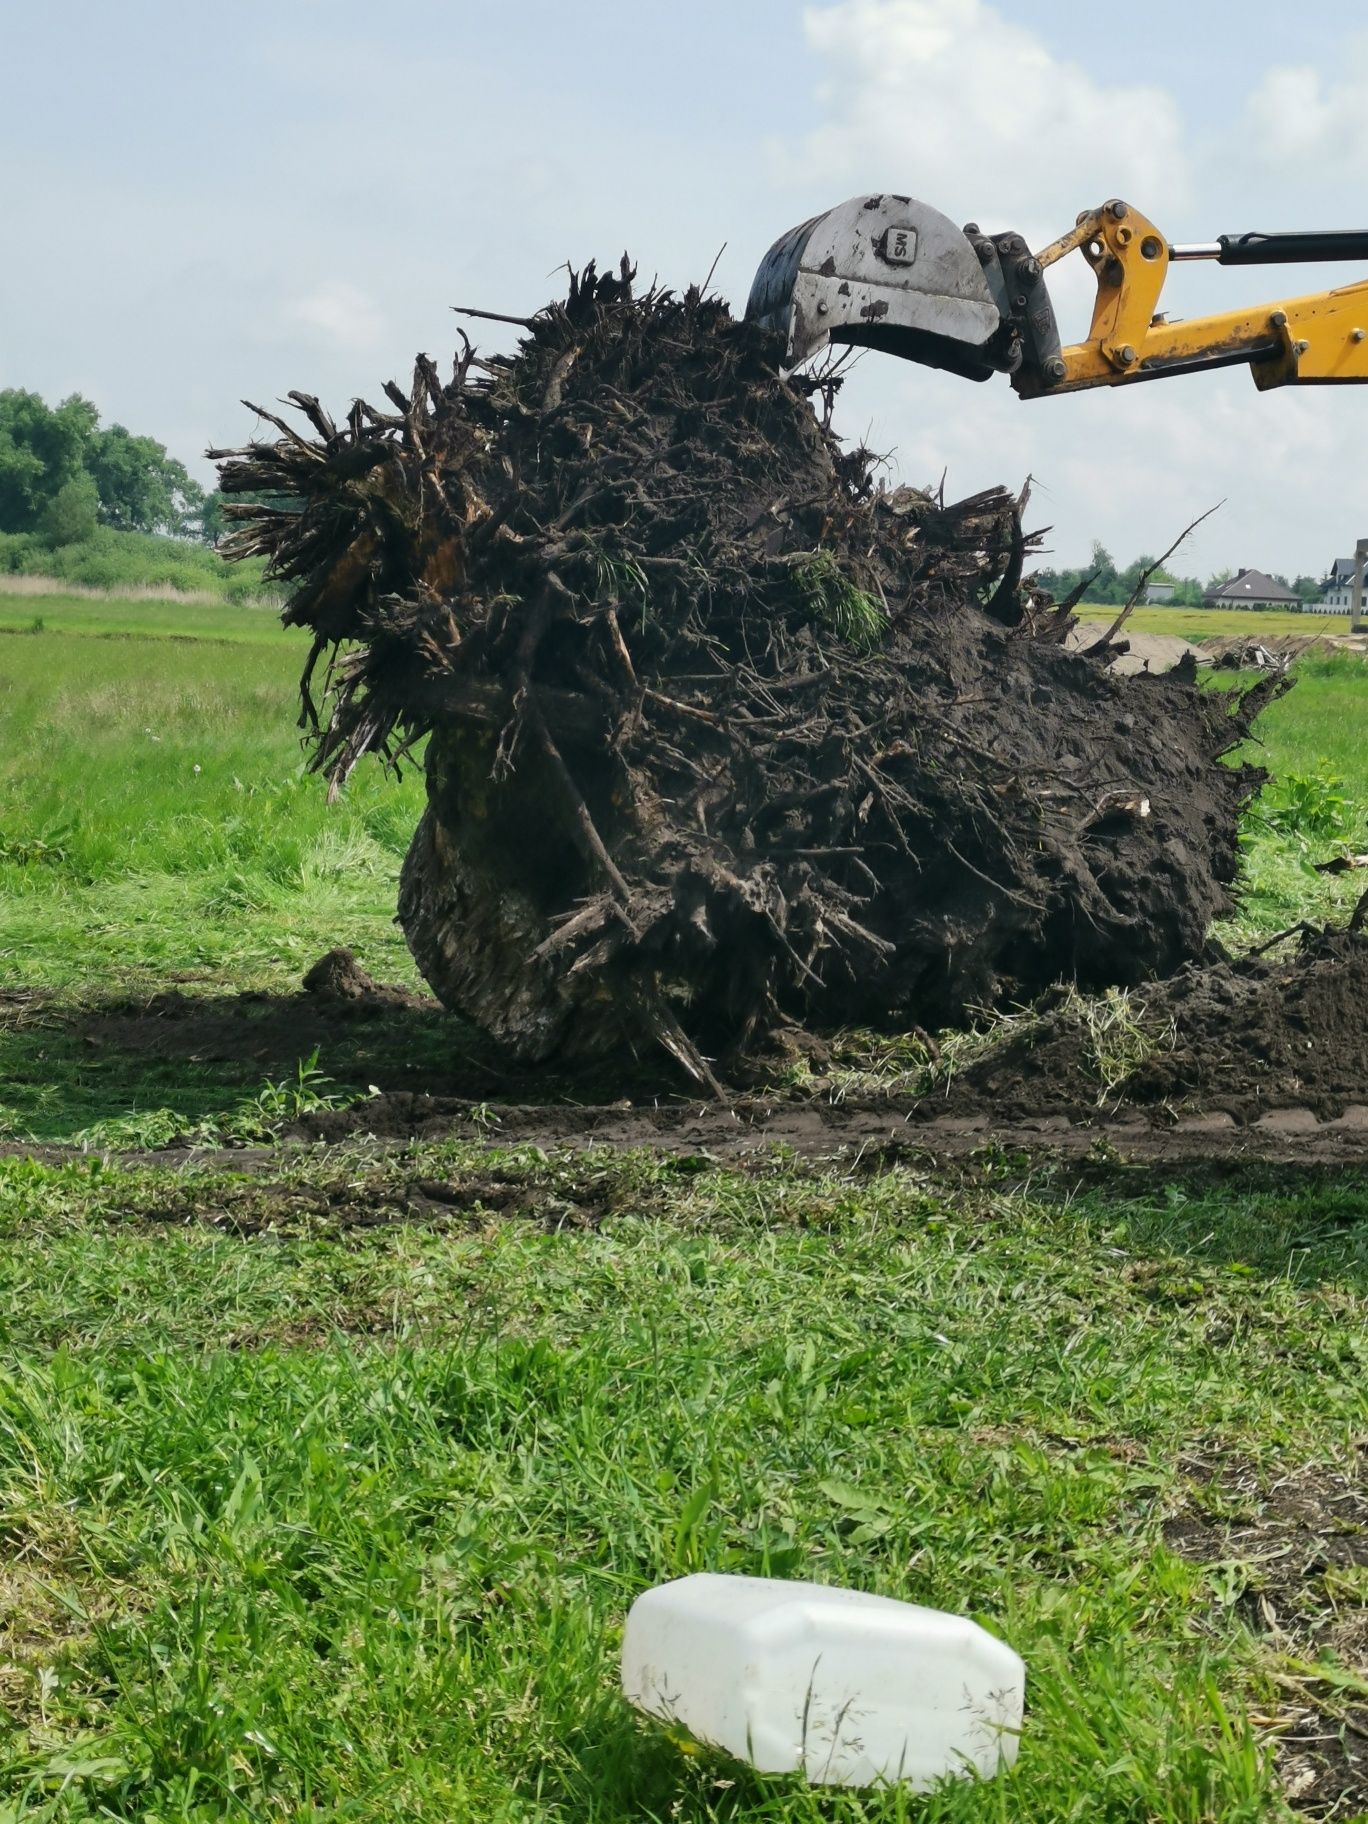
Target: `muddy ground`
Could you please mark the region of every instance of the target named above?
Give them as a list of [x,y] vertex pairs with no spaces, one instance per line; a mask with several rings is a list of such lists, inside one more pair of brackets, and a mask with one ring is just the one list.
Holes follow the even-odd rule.
[[1171,1123],[1195,1115],[1226,1118],[1243,1127],[1293,1117],[1334,1123],[1368,1100],[1368,932],[1351,929],[1305,929],[1292,955],[1253,954],[1212,967],[1184,969],[1170,980],[1145,986],[1123,1002],[1066,1003],[1052,1015],[1022,1025],[1017,1033],[964,1071],[951,1087],[950,1106],[971,1115],[989,1109],[1008,1120],[1056,1115],[1077,1119],[1128,1112]]
[[322,960],[299,995],[204,996],[176,989],[136,1001],[113,999],[73,1010],[37,992],[11,991],[0,997],[0,1022],[50,1034],[88,1069],[131,1080],[154,1064],[165,1075],[183,1065],[234,1072],[245,1087],[294,1075],[299,1058],[319,1049],[337,1106],[302,1115],[279,1136],[297,1144],[373,1138],[383,1143],[456,1137],[510,1144],[643,1146],[731,1158],[776,1144],[806,1155],[855,1150],[961,1159],[989,1148],[1073,1158],[1114,1158],[1146,1162],[1368,1165],[1368,935],[1314,932],[1290,958],[1255,957],[1180,976],[1099,1011],[1073,1002],[1003,1032],[976,1061],[955,1072],[928,1047],[925,1073],[904,1072],[888,1087],[835,1066],[820,1046],[718,1099],[682,1095],[665,1059],[652,1059],[628,1084],[610,1074],[512,1073],[469,1031],[426,998],[370,981],[345,955]]

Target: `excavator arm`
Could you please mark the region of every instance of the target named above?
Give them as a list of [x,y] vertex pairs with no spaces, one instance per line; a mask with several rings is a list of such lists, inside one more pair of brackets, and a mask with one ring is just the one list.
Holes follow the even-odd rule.
[[[883,193],[854,199],[797,227],[776,242],[758,271],[746,314],[785,336],[787,365],[792,368],[830,342],[867,346],[979,380],[1004,371],[1021,398],[1143,381],[1223,366],[1247,363],[1258,387],[1368,381],[1368,280],[1215,315],[1172,321],[1158,307],[1171,264],[1202,259],[1233,266],[1368,259],[1368,232],[1245,234],[1194,246],[1173,246],[1154,224],[1125,202],[1114,200],[1079,216],[1074,228],[1037,253],[1017,234],[986,235],[973,223],[960,230],[947,217],[905,195]],[[1087,338],[1067,346],[1061,343],[1046,273],[1075,250],[1092,267],[1097,289]]]

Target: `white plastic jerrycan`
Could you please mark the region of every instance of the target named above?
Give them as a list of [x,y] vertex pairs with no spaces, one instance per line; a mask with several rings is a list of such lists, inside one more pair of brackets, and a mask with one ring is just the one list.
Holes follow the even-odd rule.
[[812,1783],[853,1786],[895,1781],[922,1789],[949,1775],[992,1776],[1015,1760],[1023,1712],[1025,1667],[1015,1651],[965,1618],[875,1595],[807,1583],[698,1573],[651,1589],[638,1598],[627,1617],[622,1656],[623,1693],[639,1709],[682,1725],[697,1739],[724,1749],[762,1772],[803,1771]]

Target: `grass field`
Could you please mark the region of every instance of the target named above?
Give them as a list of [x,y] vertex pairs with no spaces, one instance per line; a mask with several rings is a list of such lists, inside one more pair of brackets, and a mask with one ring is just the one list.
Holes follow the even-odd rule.
[[1301,796],[1308,806],[1322,805],[1322,817],[1310,810],[1296,833],[1272,831],[1256,809],[1247,825],[1244,890],[1241,911],[1222,934],[1233,945],[1276,932],[1301,917],[1344,916],[1363,890],[1363,877],[1352,873],[1328,878],[1314,873],[1314,863],[1346,848],[1362,851],[1368,844],[1368,663],[1351,655],[1313,656],[1298,664],[1298,684],[1259,719],[1258,738],[1240,754],[1274,775],[1267,792],[1270,814]]
[[109,592],[55,592],[9,591],[0,585],[0,634],[88,635],[113,638],[192,640],[198,642],[266,644],[284,653],[289,640],[280,627],[278,609],[268,605],[232,603],[198,597],[190,599],[172,592],[153,597]]
[[26,619],[42,629],[0,638],[0,694],[8,737],[0,761],[0,964],[6,978],[34,985],[129,982],[161,967],[202,970],[225,986],[287,981],[332,941],[356,943],[384,969],[402,969],[406,952],[392,934],[394,876],[422,800],[416,777],[398,785],[369,768],[336,808],[304,768],[294,680],[301,650],[268,611],[245,608],[52,600]]
[[[0,1820],[357,1819],[830,1824],[1248,1824],[1336,1803],[1352,1817],[1336,1739],[1368,1697],[1368,1575],[1341,1518],[1368,1430],[1368,1183],[1348,1172],[1188,1174],[1030,1166],[989,1149],[958,1177],[908,1165],[544,1153],[509,1144],[109,1162],[100,1152],[0,1158]],[[326,1053],[291,1085],[256,1052],[130,1056],[91,1011],[290,988],[322,949],[347,941],[382,979],[414,980],[392,920],[397,867],[421,802],[421,784],[364,771],[335,808],[305,773],[293,718],[299,642],[249,610],[25,599],[0,639],[0,1102],[10,1134],[67,1140],[94,1122],[185,1119],[353,1093],[453,1041],[416,1015],[399,1054]],[[1028,1661],[1028,1723],[1012,1777],[929,1796],[824,1794],[755,1775],[631,1717],[614,1694],[614,1657],[626,1604],[649,1581],[700,1567],[818,1578],[971,1612]],[[1279,786],[1339,778],[1345,827],[1366,834],[1368,667],[1317,659],[1262,730]],[[1250,827],[1248,935],[1348,901],[1357,888],[1306,871],[1335,842],[1292,818]],[[1309,1553],[1313,1527],[1345,1547]]]
[[[338,806],[330,807],[301,750],[295,680],[299,649],[270,612],[244,607],[51,599],[26,618],[43,630],[0,635],[0,701],[8,738],[0,758],[0,981],[81,997],[153,993],[173,979],[191,992],[292,989],[312,960],[337,943],[354,947],[382,979],[417,981],[393,920],[396,873],[422,804],[416,773],[399,782],[366,768]],[[86,1045],[57,1024],[12,1031],[0,1094],[0,1128],[59,1139],[98,1120],[169,1103],[196,1119],[223,1109],[226,1075],[236,1093],[251,1085],[222,1066],[188,1071],[146,1059],[130,1082],[127,1059]]]
[[[1239,635],[1257,638],[1262,634],[1348,634],[1350,627],[1350,616],[1277,612],[1228,611],[1155,606],[1135,609],[1130,622],[1138,631],[1177,635],[1194,641],[1209,636]],[[1120,611],[1116,608],[1084,603],[1077,612],[1086,619],[1110,620]]]

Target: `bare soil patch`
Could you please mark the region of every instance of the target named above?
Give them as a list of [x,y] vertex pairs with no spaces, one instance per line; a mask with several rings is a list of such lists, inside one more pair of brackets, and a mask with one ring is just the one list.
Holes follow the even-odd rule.
[[[451,1082],[386,1092],[348,1109],[320,1111],[301,1120],[292,1137],[333,1142],[361,1136],[390,1141],[451,1135],[516,1142],[708,1149],[730,1155],[777,1143],[804,1153],[873,1148],[957,1159],[988,1145],[1075,1157],[1104,1150],[1142,1162],[1215,1160],[1323,1163],[1368,1161],[1368,936],[1360,931],[1311,932],[1291,959],[1249,958],[1188,971],[1138,994],[1123,1041],[1136,1047],[1135,1062],[1113,1081],[1098,1048],[1113,1043],[1087,1024],[1100,1016],[1075,1002],[1026,1026],[932,1095],[838,1093],[816,1075],[810,1093],[762,1089],[693,1101],[654,1097],[639,1084],[628,1097],[594,1099],[595,1084],[586,1080],[550,1099],[545,1079],[530,1073],[488,1102]],[[818,1070],[825,1055],[820,1043],[808,1044]]]
[[109,1069],[158,1062],[217,1067],[240,1083],[293,1076],[300,1059],[318,1049],[332,1092],[348,1104],[304,1114],[279,1136],[294,1143],[463,1139],[502,1145],[647,1147],[674,1153],[698,1149],[732,1159],[778,1144],[807,1155],[846,1151],[958,1161],[988,1147],[1075,1159],[1110,1157],[1144,1163],[1248,1162],[1362,1166],[1368,1157],[1368,936],[1359,931],[1314,932],[1291,959],[1252,958],[1185,972],[1134,994],[1123,1042],[1139,1048],[1119,1078],[1103,1080],[1095,1021],[1108,1016],[1074,1002],[1010,1031],[988,1054],[927,1094],[840,1083],[820,1042],[808,1042],[809,1075],[797,1087],[751,1070],[751,1087],[685,1099],[663,1053],[629,1071],[610,1064],[572,1077],[546,1069],[511,1073],[495,1049],[428,998],[370,979],[348,951],[332,951],[309,971],[303,994],[198,995],[179,989],[70,1010],[40,993],[9,989],[0,999],[0,1024],[60,1029]]
[[[1129,624],[1119,642],[1111,667],[1118,675],[1131,675],[1143,672],[1159,673],[1175,669],[1187,659],[1199,667],[1213,664],[1213,655],[1201,646],[1178,636],[1140,630]],[[1080,621],[1070,635],[1067,644],[1071,650],[1085,650],[1106,635],[1110,622]]]
[[1243,1127],[1226,1117],[1189,1116],[1164,1124],[1130,1114],[1070,1120],[1066,1117],[1001,1119],[990,1113],[938,1114],[928,1102],[897,1098],[831,1101],[740,1097],[730,1102],[482,1103],[449,1096],[399,1092],[340,1109],[304,1116],[288,1137],[333,1144],[368,1138],[390,1143],[455,1138],[508,1146],[649,1148],[670,1153],[704,1151],[727,1161],[779,1145],[805,1157],[847,1153],[938,1162],[969,1159],[987,1149],[1076,1160],[1181,1164],[1229,1163],[1368,1166],[1368,1106],[1350,1109],[1338,1120],[1321,1122],[1307,1109]]
[[1368,1809],[1368,1499],[1363,1463],[1352,1472],[1313,1467],[1268,1482],[1247,1465],[1228,1461],[1187,1463],[1194,1487],[1190,1504],[1164,1524],[1164,1539],[1172,1550],[1196,1563],[1225,1566],[1241,1587],[1236,1602],[1243,1619],[1271,1648],[1281,1701],[1273,1718],[1278,1768],[1289,1803],[1311,1818],[1360,1818]]
[[594,1228],[628,1201],[638,1214],[650,1195],[634,1189],[629,1196],[620,1184],[599,1173],[539,1175],[490,1167],[447,1177],[411,1176],[401,1170],[359,1178],[355,1171],[302,1184],[262,1176],[207,1189],[187,1182],[166,1203],[142,1212],[142,1220],[177,1225],[206,1225],[241,1238],[294,1233],[335,1237],[411,1222],[439,1228],[479,1228],[494,1218],[524,1219],[550,1232]]

